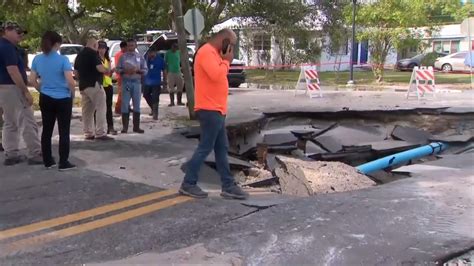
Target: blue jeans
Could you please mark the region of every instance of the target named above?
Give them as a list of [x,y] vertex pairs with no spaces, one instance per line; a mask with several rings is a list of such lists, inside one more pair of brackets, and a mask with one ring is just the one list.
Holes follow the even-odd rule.
[[150,108],[153,108],[154,103],[155,104],[159,104],[159,100],[161,92],[161,85],[144,85],[143,88],[143,96],[145,99]]
[[130,101],[131,99],[133,103],[133,111],[136,113],[140,113],[141,90],[141,84],[140,80],[134,79],[123,79],[122,82],[122,95],[121,112],[124,113],[130,113],[129,107]]
[[196,112],[196,114],[199,120],[201,129],[200,142],[192,157],[188,163],[183,183],[185,185],[196,185],[198,180],[198,174],[201,167],[208,155],[214,150],[217,170],[221,178],[222,188],[225,189],[235,184],[234,178],[231,172],[227,156],[229,143],[228,144],[227,134],[225,126],[225,116],[216,111],[201,110]]

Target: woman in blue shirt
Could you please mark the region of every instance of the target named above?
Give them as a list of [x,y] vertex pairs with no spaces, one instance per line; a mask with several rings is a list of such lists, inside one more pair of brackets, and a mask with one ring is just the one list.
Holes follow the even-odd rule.
[[43,53],[35,57],[32,63],[30,81],[33,85],[40,93],[40,106],[43,124],[43,129],[41,138],[43,161],[46,168],[50,168],[55,167],[56,163],[52,155],[51,146],[51,140],[56,120],[58,121],[59,141],[59,154],[60,160],[58,168],[61,171],[70,170],[76,167],[69,162],[70,140],[70,128],[72,112],[72,105],[75,88],[75,83],[72,72],[72,67],[67,57],[59,54],[58,51],[62,42],[62,37],[57,33],[52,31],[48,31],[42,36],[41,47]]

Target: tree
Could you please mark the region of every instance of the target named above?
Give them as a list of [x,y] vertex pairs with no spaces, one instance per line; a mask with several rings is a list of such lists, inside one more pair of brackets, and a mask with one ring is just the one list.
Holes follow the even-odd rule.
[[180,51],[181,57],[181,63],[183,67],[184,79],[185,80],[186,92],[188,103],[188,110],[190,119],[195,119],[194,106],[194,85],[192,79],[191,72],[186,44],[186,40],[182,10],[181,4],[180,0],[172,0],[173,6],[173,12],[176,16],[174,18],[175,24],[177,29],[178,37],[178,43]]
[[[420,33],[412,29],[419,27],[432,27],[441,23],[448,17],[455,19],[462,16],[465,11],[466,7],[461,7],[460,0],[400,0],[396,1],[390,0],[379,0],[368,3],[359,4],[357,8],[356,21],[359,30],[356,37],[360,40],[368,40],[371,57],[372,69],[377,82],[383,82],[384,66],[388,53],[393,49],[401,50],[408,44],[413,44],[412,40],[420,39]],[[350,22],[350,9],[348,5],[346,9],[346,19]],[[435,14],[443,14],[442,18]]]
[[[297,1],[282,0],[278,1],[264,0],[259,1],[249,1],[233,7],[234,14],[239,14],[244,17],[255,30],[259,30],[268,34],[273,37],[279,51],[281,63],[284,65],[315,59],[315,55],[319,54],[318,47],[314,41],[315,36],[313,19],[310,17],[312,10],[309,6]],[[266,51],[261,54],[267,55]],[[298,49],[294,48],[298,44]]]
[[352,2],[348,1],[320,1],[315,7],[314,13],[319,15],[317,18],[322,27],[323,32],[328,34],[327,36],[323,36],[323,46],[329,54],[334,55],[334,69],[336,73],[336,80],[339,80],[339,72],[341,64],[342,56],[347,54],[347,45],[349,37],[350,37],[349,30],[344,18],[344,10]]
[[[5,18],[10,19],[14,19],[31,28],[36,29],[27,37],[31,39],[38,38],[46,29],[51,30],[55,30],[61,33],[67,41],[74,43],[83,43],[92,33],[102,35],[110,34],[112,29],[117,31],[111,33],[133,35],[142,32],[148,26],[156,25],[156,21],[163,24],[163,20],[155,18],[165,18],[170,6],[169,0],[130,0],[126,1],[104,0],[77,0],[77,5],[73,6],[66,0],[5,0],[1,7],[5,12]],[[116,25],[131,25],[128,27],[121,27]]]

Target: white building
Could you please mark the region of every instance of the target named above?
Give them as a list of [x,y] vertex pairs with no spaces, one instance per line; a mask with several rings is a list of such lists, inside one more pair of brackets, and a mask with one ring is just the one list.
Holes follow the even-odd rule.
[[[217,31],[223,28],[231,28],[238,34],[239,40],[238,42],[239,50],[236,54],[237,57],[245,62],[248,66],[265,67],[263,66],[281,68],[281,57],[278,45],[275,38],[260,28],[252,25],[250,21],[240,18],[233,18],[215,26],[212,31]],[[350,37],[345,44],[340,48],[338,53],[331,53],[327,46],[322,44],[329,42],[329,38],[319,39],[315,38],[311,41],[322,47],[321,55],[318,62],[310,62],[317,63],[319,71],[330,71],[339,70],[344,71],[349,69],[351,60],[354,62],[355,67],[367,67],[370,62],[369,42],[365,41],[356,43],[357,50],[351,59],[351,42]],[[419,28],[415,30],[420,32],[427,48],[424,52],[436,52],[452,53],[469,50],[469,35],[467,29],[467,23],[441,26],[431,32],[424,28]],[[411,57],[420,53],[418,46],[398,52],[394,48],[389,52],[385,63],[387,67],[391,67],[395,65],[398,59]],[[316,33],[322,30],[317,26],[313,26],[311,30],[317,35],[322,36]],[[299,48],[299,40],[294,38],[295,49]],[[474,27],[473,25],[470,33],[472,41],[474,39]],[[474,18],[471,18],[471,23],[474,24]],[[474,50],[474,43],[473,41],[471,49]]]
[[[239,51],[235,54],[239,59],[245,62],[247,66],[262,67],[269,67],[282,68],[281,54],[275,37],[267,33],[262,29],[253,25],[249,21],[242,18],[233,18],[213,27],[212,31],[215,32],[225,28],[231,28],[236,32],[239,38],[238,43]],[[323,42],[327,43],[330,38],[320,39],[316,38],[317,34],[323,28],[313,25],[310,30],[313,31],[315,36],[310,43],[323,47],[318,62],[307,62],[318,64],[318,71],[333,71],[338,69],[342,71],[349,69],[351,60],[351,48],[350,39],[347,39],[346,43],[340,48],[338,53],[332,54],[328,49],[324,47]],[[365,66],[370,62],[370,55],[368,47],[368,42],[356,43],[357,51],[354,55],[353,62],[356,67]],[[395,64],[397,59],[397,53],[393,50],[387,58],[387,64]],[[293,40],[296,49],[303,49],[304,44],[301,43],[296,36]]]

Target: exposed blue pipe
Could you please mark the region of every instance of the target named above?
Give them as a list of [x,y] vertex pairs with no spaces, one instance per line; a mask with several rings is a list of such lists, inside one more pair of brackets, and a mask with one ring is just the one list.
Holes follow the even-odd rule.
[[406,162],[410,160],[417,159],[426,156],[436,154],[446,149],[448,146],[447,144],[440,142],[434,142],[430,144],[420,147],[381,158],[374,161],[363,164],[357,167],[358,171],[364,174],[368,174],[377,171]]

